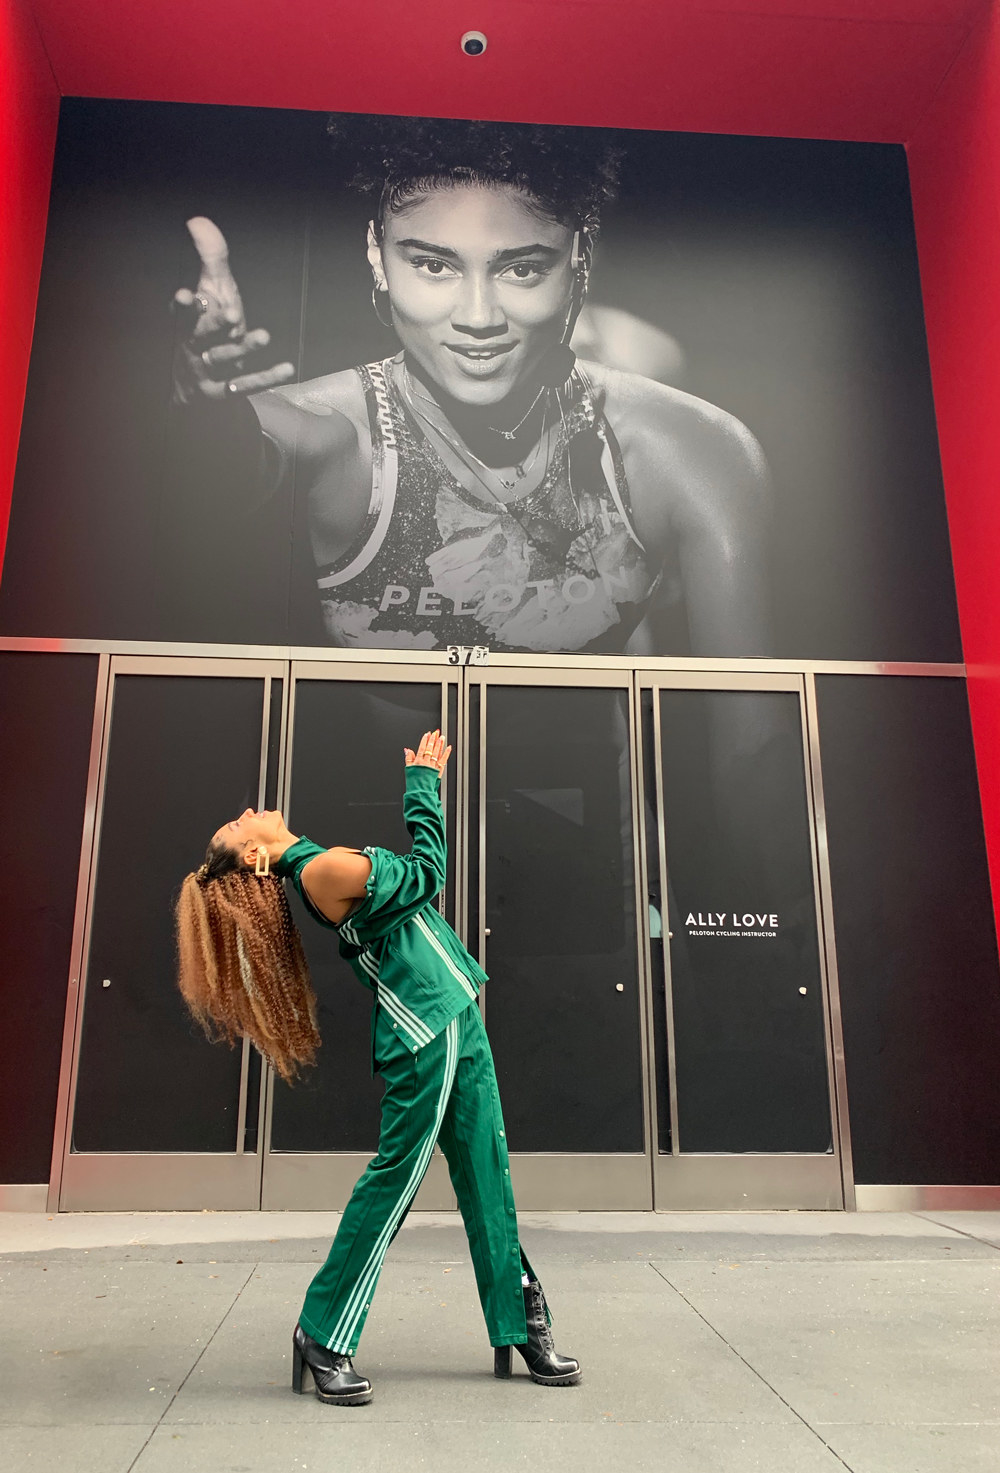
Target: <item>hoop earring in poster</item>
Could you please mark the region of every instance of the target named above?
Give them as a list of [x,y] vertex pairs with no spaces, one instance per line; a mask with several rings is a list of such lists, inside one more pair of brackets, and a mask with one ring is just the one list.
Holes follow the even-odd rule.
[[573,372],[577,357],[569,345],[575,325],[584,304],[588,288],[592,246],[585,232],[579,229],[574,234],[571,262],[573,281],[570,304],[560,342],[550,350],[545,359],[542,372],[542,386],[554,389],[562,388]]
[[387,328],[392,329],[394,325],[391,319],[391,314],[388,322],[381,314],[379,307],[378,298],[384,295],[388,302],[389,296],[388,288],[373,285],[371,296],[372,300],[373,310],[381,325]]

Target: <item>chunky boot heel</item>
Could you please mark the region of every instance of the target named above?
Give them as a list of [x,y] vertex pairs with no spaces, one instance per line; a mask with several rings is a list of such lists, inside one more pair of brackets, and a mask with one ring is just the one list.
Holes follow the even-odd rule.
[[495,1347],[494,1360],[494,1374],[497,1379],[509,1379],[512,1375],[512,1346]]
[[324,1403],[350,1406],[366,1404],[372,1400],[373,1390],[371,1382],[354,1371],[353,1364],[348,1355],[329,1350],[311,1337],[300,1326],[296,1326],[293,1338],[292,1390],[300,1395],[309,1385],[303,1380],[306,1374],[311,1375],[317,1398]]
[[538,1384],[550,1386],[568,1386],[578,1384],[582,1376],[579,1362],[572,1358],[559,1355],[555,1350],[545,1298],[540,1283],[533,1278],[523,1290],[528,1341],[515,1347],[524,1359],[532,1379]]
[[303,1387],[303,1371],[308,1369],[302,1353],[297,1344],[293,1340],[292,1385],[293,1392],[302,1395],[308,1388],[308,1382]]

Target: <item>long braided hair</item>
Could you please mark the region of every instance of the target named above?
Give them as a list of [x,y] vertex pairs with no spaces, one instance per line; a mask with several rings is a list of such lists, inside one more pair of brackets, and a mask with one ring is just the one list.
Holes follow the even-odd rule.
[[320,1040],[316,1022],[316,1001],[301,941],[281,881],[273,875],[258,877],[242,863],[238,852],[220,843],[209,846],[204,864],[182,882],[175,909],[179,988],[188,1008],[210,1039],[227,1041],[231,1046],[246,1036],[286,1082],[294,1080],[301,1067],[313,1064]]

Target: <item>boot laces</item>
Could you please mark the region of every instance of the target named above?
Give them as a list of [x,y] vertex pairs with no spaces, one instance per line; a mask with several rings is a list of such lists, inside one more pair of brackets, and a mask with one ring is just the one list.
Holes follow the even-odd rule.
[[540,1283],[536,1280],[530,1287],[532,1306],[532,1319],[542,1348],[550,1352],[554,1351],[554,1339],[546,1312],[546,1302]]

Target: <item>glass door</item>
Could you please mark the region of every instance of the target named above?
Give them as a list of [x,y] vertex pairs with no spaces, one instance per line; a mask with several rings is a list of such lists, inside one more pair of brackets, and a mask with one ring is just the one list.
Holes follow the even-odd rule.
[[[438,727],[454,742],[458,716],[458,672],[442,665],[389,665],[300,661],[292,664],[289,733],[285,755],[283,807],[291,831],[329,847],[338,844],[361,848],[370,844],[406,852],[411,844],[402,819],[404,746],[415,748],[423,731]],[[290,885],[287,889],[303,939],[317,995],[321,1043],[316,1066],[292,1086],[269,1076],[265,1106],[265,1153],[261,1205],[266,1209],[342,1209],[359,1174],[377,1149],[381,1079],[371,1077],[370,996],[338,954],[335,936],[310,920]],[[456,1206],[443,1157],[437,1151],[414,1205],[424,1209],[450,1209]],[[453,773],[446,774],[442,792],[449,828],[450,883],[438,904],[454,924],[457,795]]]
[[657,1148],[654,1157],[655,1202],[659,1209],[840,1208],[844,1202],[831,1045],[831,1008],[824,952],[813,792],[806,744],[807,718],[803,677],[668,673],[639,675],[646,802],[644,837]]
[[209,838],[222,822],[249,807],[275,806],[286,665],[278,661],[113,657],[105,711],[93,850],[81,868],[80,908],[86,918],[67,1006],[65,1058],[70,1062],[60,1086],[60,1135],[53,1194],[61,1210],[248,1209],[259,1203],[260,1161],[256,1148],[260,1077],[258,1055],[247,1045],[234,1051],[209,1043],[184,1010],[175,984],[172,900],[182,876],[199,865]]
[[641,1209],[651,1207],[650,1134],[646,1084],[645,1016],[639,948],[637,793],[631,671],[469,668],[467,675],[464,762],[468,856],[464,902],[468,916],[467,942],[490,976],[481,1001],[497,1067],[518,1204],[524,1209]]

